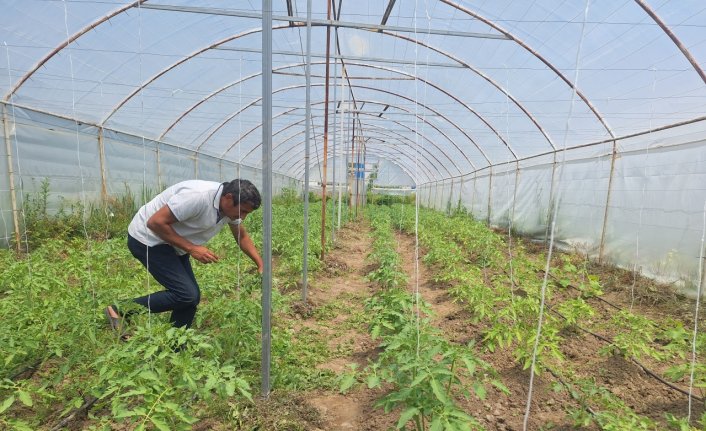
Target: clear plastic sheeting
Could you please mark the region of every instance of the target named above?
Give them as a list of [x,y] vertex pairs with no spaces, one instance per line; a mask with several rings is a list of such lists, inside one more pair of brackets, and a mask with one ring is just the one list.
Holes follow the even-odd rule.
[[[513,229],[539,240],[546,240],[555,198],[559,200],[555,234],[560,246],[583,253],[592,258],[601,258],[631,270],[636,267],[640,273],[667,283],[688,294],[693,294],[698,282],[698,264],[706,186],[706,142],[700,141],[677,145],[657,146],[651,149],[620,151],[621,143],[617,142],[612,175],[611,168],[612,154],[588,149],[568,150],[566,154],[557,153],[558,163],[532,164],[528,161],[519,169],[494,169],[492,174],[470,175],[463,178],[464,190],[460,201],[478,220],[489,220],[492,225],[507,228],[511,221]],[[421,190],[421,202],[440,210],[446,210],[454,204],[447,198],[450,182],[443,182]]]
[[[51,214],[79,205],[98,205],[105,196],[119,196],[130,194],[135,197],[136,203],[141,204],[171,184],[188,179],[202,179],[216,181],[226,181],[239,177],[251,179],[259,188],[262,182],[260,169],[238,164],[174,146],[103,128],[101,137],[100,128],[24,108],[8,109],[9,141],[11,145],[13,177],[15,182],[14,194],[21,224],[22,216],[21,209],[27,200],[39,198],[43,185],[48,185],[47,210]],[[4,174],[0,183],[0,198],[1,208],[0,239],[5,247],[14,241],[12,202],[7,163],[3,163],[0,173]],[[292,178],[276,174],[273,180],[273,192],[278,195],[284,187],[299,190],[300,182]],[[7,161],[6,146],[2,145],[3,162]],[[101,144],[105,153],[101,162]]]
[[[262,95],[262,26],[260,3],[180,0],[71,0],[65,1],[13,0],[4,2],[0,22],[0,91],[3,111],[0,180],[0,245],[8,245],[24,200],[48,177],[53,211],[69,200],[97,200],[129,190],[139,196],[185,179],[251,178],[261,186],[263,101],[271,101],[273,189],[301,186],[306,168],[305,137],[309,130],[311,182],[343,182],[354,162],[364,167],[365,181],[380,189],[414,189],[420,204],[444,210],[463,206],[479,220],[544,239],[553,219],[560,244],[693,290],[700,244],[696,238],[706,196],[703,187],[706,138],[706,5],[701,1],[633,0],[568,2],[460,0],[416,1],[343,0],[330,3],[333,23],[326,22],[328,2],[313,2],[310,103],[306,106],[306,0],[275,1],[272,31],[272,93]],[[339,153],[334,180],[332,167],[334,133]],[[332,36],[327,54],[327,24]]]

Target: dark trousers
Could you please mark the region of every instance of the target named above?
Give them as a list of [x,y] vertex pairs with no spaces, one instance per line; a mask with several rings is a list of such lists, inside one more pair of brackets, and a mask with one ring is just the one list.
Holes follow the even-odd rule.
[[134,299],[133,301],[147,308],[150,312],[157,313],[168,311],[172,312],[170,320],[175,327],[191,327],[200,299],[200,290],[194,275],[190,261],[190,255],[178,255],[172,246],[165,244],[149,247],[128,235],[128,247],[132,254],[147,268],[149,272],[166,290],[154,293]]

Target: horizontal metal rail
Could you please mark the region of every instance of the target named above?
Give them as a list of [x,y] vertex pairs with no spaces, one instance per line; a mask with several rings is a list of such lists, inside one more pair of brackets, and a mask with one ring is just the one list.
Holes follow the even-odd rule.
[[[439,29],[422,29],[413,27],[393,26],[356,22],[347,22],[335,20],[313,19],[311,21],[312,26],[329,26],[339,28],[346,28],[375,31],[387,31],[450,36],[505,40],[511,40],[508,36],[501,34],[496,34],[458,31]],[[148,9],[214,15],[239,17],[257,19],[262,19],[262,14],[255,12],[248,12],[228,9],[205,7],[195,7],[171,5],[146,4],[141,6],[142,9]],[[305,23],[307,20],[296,16],[290,16],[272,15],[272,21],[283,21],[297,23]]]

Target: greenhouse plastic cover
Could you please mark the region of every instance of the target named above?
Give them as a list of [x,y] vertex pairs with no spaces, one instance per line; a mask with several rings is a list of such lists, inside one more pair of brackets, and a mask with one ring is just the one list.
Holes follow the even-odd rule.
[[[320,164],[327,159],[326,181],[345,182],[346,168],[364,147],[364,163],[378,165],[377,186],[415,186],[420,203],[443,210],[462,205],[489,223],[544,238],[554,219],[556,237],[565,244],[692,290],[698,278],[698,257],[703,247],[706,114],[706,3],[697,0],[478,1],[333,0],[329,6],[337,26],[331,29],[327,127],[325,123],[327,2],[313,2],[311,38],[311,181],[325,181]],[[256,1],[219,1],[5,0],[0,18],[0,90],[3,95],[3,163],[0,169],[0,199],[5,245],[12,236],[12,194],[19,204],[49,177],[54,201],[100,197],[102,182],[111,194],[125,189],[157,189],[187,178],[224,179],[245,175],[261,185],[262,151],[262,5]],[[272,40],[272,156],[275,190],[301,185],[305,173],[307,1],[274,0]],[[328,152],[323,154],[325,127]],[[558,213],[549,217],[558,200]],[[332,176],[335,155],[337,174]]]

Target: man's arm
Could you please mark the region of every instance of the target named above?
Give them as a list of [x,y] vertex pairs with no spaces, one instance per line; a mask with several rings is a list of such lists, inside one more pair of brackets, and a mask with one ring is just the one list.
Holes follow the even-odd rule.
[[241,224],[236,225],[228,224],[241,250],[257,265],[258,273],[262,274],[264,267],[263,262],[251,238],[247,233],[245,227]]
[[220,260],[213,252],[206,247],[194,244],[181,236],[175,231],[172,225],[178,221],[168,206],[165,205],[149,218],[147,222],[147,227],[151,230],[158,236],[169,244],[185,251],[201,263],[211,263]]

